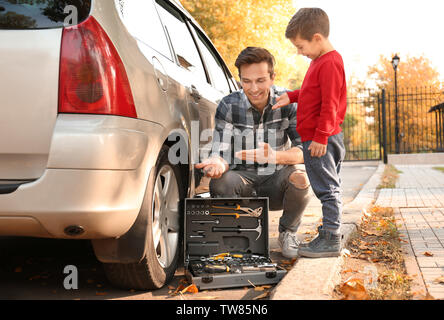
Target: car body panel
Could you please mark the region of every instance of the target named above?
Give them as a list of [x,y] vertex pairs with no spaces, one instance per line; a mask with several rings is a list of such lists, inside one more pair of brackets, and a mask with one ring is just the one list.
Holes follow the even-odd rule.
[[[93,0],[91,14],[105,31],[115,47],[124,65],[129,81],[138,118],[87,114],[58,114],[58,101],[60,50],[63,28],[38,30],[0,30],[0,68],[9,76],[0,78],[0,133],[9,139],[0,139],[0,184],[23,183],[12,191],[0,195],[0,236],[25,236],[69,239],[74,237],[65,233],[68,226],[81,226],[85,231],[74,238],[95,240],[96,256],[103,261],[137,261],[142,253],[122,255],[112,252],[113,245],[123,252],[142,237],[136,221],[141,220],[140,213],[148,181],[152,173],[162,146],[166,144],[173,149],[179,136],[184,149],[178,164],[182,170],[187,197],[194,196],[195,179],[194,164],[200,161],[198,151],[210,142],[216,107],[224,95],[207,82],[196,80],[192,73],[180,66],[168,37],[170,54],[161,54],[129,31],[119,13],[116,0]],[[176,8],[194,24],[197,29],[202,29],[180,5]],[[123,236],[129,241],[117,243]],[[206,135],[201,140],[201,133],[207,129]],[[196,99],[196,91],[201,97]]]
[[[48,168],[38,180],[22,185],[13,193],[0,195],[0,223],[7,220],[15,221],[14,225],[7,227],[0,227],[0,235],[26,235],[20,231],[19,222],[23,222],[26,228],[33,229],[27,226],[33,225],[35,230],[26,236],[41,236],[57,238],[73,238],[64,233],[65,228],[74,225],[82,226],[85,231],[78,239],[114,238],[123,234],[129,229],[136,219],[142,203],[148,176],[157,159],[157,154],[163,144],[155,141],[150,142],[149,137],[160,136],[164,130],[161,126],[152,122],[113,116],[87,115],[60,115],[58,121],[62,125],[56,125],[56,135],[51,148],[56,156],[66,150],[66,155],[60,158],[55,157],[50,161],[73,165],[70,169],[60,169]],[[76,156],[76,151],[80,150],[85,141],[82,133],[79,137],[73,134],[66,146],[59,142],[59,136],[68,134],[63,124],[76,122],[85,125],[85,123],[96,124],[96,132],[93,125],[89,129],[94,137],[88,143],[87,150],[101,140],[105,143],[94,154],[99,160],[92,157],[88,160],[84,151]],[[134,140],[139,140],[138,147],[130,152],[135,161],[124,160],[119,163],[117,159],[124,159],[126,149],[117,150],[113,144],[117,140],[122,144],[134,145]],[[119,169],[107,169],[100,157],[108,154],[117,156],[106,167],[115,166]],[[72,163],[69,157],[80,159],[78,166]],[[35,223],[30,223],[30,217],[36,220],[41,226],[40,231]],[[82,126],[78,124],[70,127],[75,130]],[[127,169],[135,164],[140,164],[134,169]]]
[[46,167],[52,135],[57,116],[60,48],[62,29],[50,29],[48,30],[0,30],[0,71],[4,76],[0,77],[0,136],[4,137],[0,141],[0,180],[22,180],[39,178],[43,173]]

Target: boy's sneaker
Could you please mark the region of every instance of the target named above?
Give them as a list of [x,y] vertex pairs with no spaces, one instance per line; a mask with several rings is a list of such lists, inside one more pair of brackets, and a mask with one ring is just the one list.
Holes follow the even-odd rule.
[[318,230],[319,233],[317,237],[307,244],[301,245],[299,249],[299,256],[304,257],[313,258],[332,257],[336,257],[340,255],[342,247],[341,244],[342,235],[332,233],[319,227]]
[[300,242],[297,238],[296,233],[288,231],[286,231],[279,234],[278,242],[282,250],[282,255],[287,258],[296,258],[298,255],[298,251]]

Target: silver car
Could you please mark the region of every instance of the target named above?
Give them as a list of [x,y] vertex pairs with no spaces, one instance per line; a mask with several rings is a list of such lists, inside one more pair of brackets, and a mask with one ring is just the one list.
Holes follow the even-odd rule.
[[[191,149],[193,133],[199,138],[200,133],[214,126],[214,114],[218,103],[222,97],[237,89],[237,85],[222,59],[200,27],[178,2],[163,0],[51,0],[31,1],[0,0],[0,236],[19,236],[64,239],[91,239],[96,256],[104,265],[109,280],[118,287],[144,290],[162,287],[174,276],[181,250],[182,214],[181,199],[194,196],[200,175],[193,168],[199,154]],[[212,137],[199,139],[199,147],[207,146]]]

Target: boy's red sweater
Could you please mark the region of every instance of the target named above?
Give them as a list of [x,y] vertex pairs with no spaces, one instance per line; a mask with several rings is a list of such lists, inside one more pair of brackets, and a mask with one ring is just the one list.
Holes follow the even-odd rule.
[[288,93],[291,103],[297,102],[297,130],[303,141],[314,141],[326,145],[328,144],[328,138],[341,132],[342,130],[340,126],[343,122],[345,117],[347,104],[346,98],[347,94],[345,74],[343,61],[341,55],[336,51],[332,51],[312,61],[303,82],[301,89]]

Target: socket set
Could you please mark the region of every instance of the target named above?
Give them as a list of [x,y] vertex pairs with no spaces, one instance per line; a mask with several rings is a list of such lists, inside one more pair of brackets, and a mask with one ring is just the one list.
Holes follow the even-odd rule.
[[184,264],[186,277],[200,289],[226,288],[277,283],[287,272],[272,262],[269,256],[268,229],[268,198],[193,198],[185,200]]

